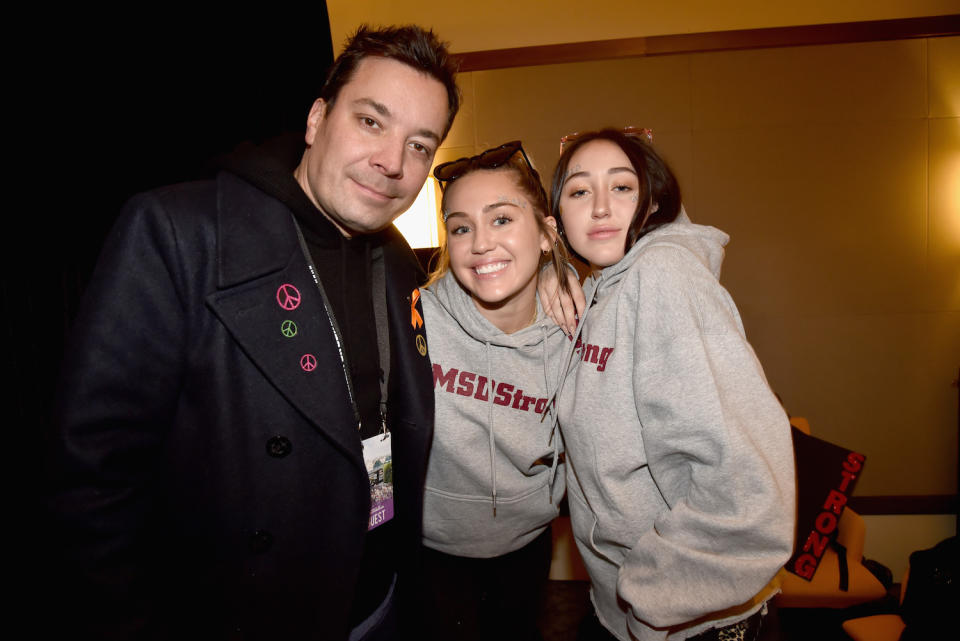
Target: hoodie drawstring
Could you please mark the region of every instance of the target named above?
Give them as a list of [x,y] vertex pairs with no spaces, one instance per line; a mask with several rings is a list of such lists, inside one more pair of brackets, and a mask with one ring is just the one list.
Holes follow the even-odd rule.
[[[552,403],[548,401],[545,411],[544,417],[549,415],[551,423],[551,427],[549,441],[553,446],[553,455],[548,484],[548,496],[550,504],[552,505],[553,491],[554,484],[558,467],[560,453],[559,448],[558,418],[556,410]],[[547,340],[547,332],[545,327],[541,323],[541,328],[543,339],[541,343],[542,347],[544,382],[544,389],[549,391],[549,354],[546,348]]]
[[496,517],[497,499],[496,468],[496,460],[495,456],[496,448],[495,434],[493,418],[493,402],[495,390],[493,385],[491,361],[490,360],[490,341],[484,341],[485,349],[487,377],[487,381],[490,387],[488,395],[488,428],[490,451],[491,479],[491,495],[492,501],[493,517]]
[[[597,291],[599,287],[599,279],[591,293],[590,298],[586,303],[583,316],[579,320],[575,333],[571,339],[571,343],[561,363],[561,369],[559,379],[553,392],[549,395],[543,418],[550,417],[551,423],[551,438],[553,442],[554,454],[550,475],[550,495],[552,503],[552,489],[558,465],[559,453],[559,418],[556,406],[557,401],[567,378],[571,371],[570,360],[574,352]],[[547,358],[545,354],[544,359],[545,363]]]
[[579,320],[576,330],[570,341],[570,345],[565,355],[561,364],[562,365],[561,374],[555,388],[548,398],[548,402],[544,412],[544,417],[549,412],[553,412],[555,424],[558,420],[556,413],[555,404],[572,369],[570,365],[571,358],[576,349],[577,342],[579,339],[602,279],[602,274],[601,274],[591,292],[590,298],[586,302],[583,315]]

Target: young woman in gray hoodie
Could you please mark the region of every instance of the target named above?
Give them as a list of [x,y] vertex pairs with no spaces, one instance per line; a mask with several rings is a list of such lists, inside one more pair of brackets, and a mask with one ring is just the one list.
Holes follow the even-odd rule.
[[718,279],[727,235],[714,228],[692,224],[683,211],[676,178],[648,141],[612,129],[580,135],[563,150],[552,184],[552,211],[566,240],[593,271],[583,286],[587,304],[575,341],[576,372],[564,382],[558,404],[567,457],[568,500],[575,537],[591,578],[591,595],[597,618],[581,628],[581,638],[656,639],[755,639],[766,600],[777,591],[775,575],[791,554],[794,531],[794,468],[789,423],[746,339],[738,310]]
[[435,431],[428,466],[424,504],[424,565],[425,625],[433,639],[539,639],[536,627],[537,607],[547,579],[551,556],[550,522],[555,518],[565,487],[553,409],[547,401],[558,383],[561,359],[570,340],[542,311],[535,293],[541,266],[552,264],[556,275],[565,272],[566,252],[557,237],[542,182],[517,141],[437,167],[435,173],[443,189],[442,210],[447,234],[428,286],[420,290],[435,390]]

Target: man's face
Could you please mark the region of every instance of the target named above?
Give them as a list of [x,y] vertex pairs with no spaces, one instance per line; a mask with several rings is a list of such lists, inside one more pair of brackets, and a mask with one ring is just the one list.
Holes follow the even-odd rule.
[[411,205],[426,179],[448,118],[447,91],[441,82],[403,63],[388,58],[368,57],[360,61],[351,80],[342,87],[332,107],[319,98],[309,113],[305,138],[308,146],[294,175],[310,199],[346,236],[382,230]]

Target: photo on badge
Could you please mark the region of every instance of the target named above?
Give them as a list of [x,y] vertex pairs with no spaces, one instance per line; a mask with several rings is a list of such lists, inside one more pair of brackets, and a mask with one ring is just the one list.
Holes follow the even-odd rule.
[[392,519],[394,514],[393,493],[393,473],[391,449],[391,436],[388,432],[365,439],[362,443],[364,460],[369,477],[371,497],[371,508],[368,526],[369,531]]

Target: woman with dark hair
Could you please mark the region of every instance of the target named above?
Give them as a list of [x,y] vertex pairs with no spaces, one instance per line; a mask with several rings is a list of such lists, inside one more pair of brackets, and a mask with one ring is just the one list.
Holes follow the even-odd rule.
[[557,275],[565,273],[566,251],[557,238],[545,191],[518,140],[470,157],[437,166],[434,173],[443,188],[442,211],[446,232],[437,267],[421,292],[435,382],[435,431],[427,473],[424,506],[424,563],[425,625],[433,639],[539,639],[536,624],[538,605],[548,576],[552,545],[549,523],[556,517],[565,486],[553,408],[546,401],[557,385],[568,338],[544,313],[537,300],[538,274],[543,265]]
[[576,540],[590,575],[595,616],[581,626],[581,638],[658,639],[755,639],[766,600],[776,592],[775,575],[791,553],[794,530],[794,471],[789,423],[746,339],[738,310],[717,279],[728,236],[714,228],[692,224],[682,209],[679,186],[671,170],[646,139],[611,129],[568,138],[553,179],[552,212],[570,248],[590,266],[591,273],[584,285],[588,308],[576,332],[577,369],[560,388],[559,410],[567,456],[568,501]]

